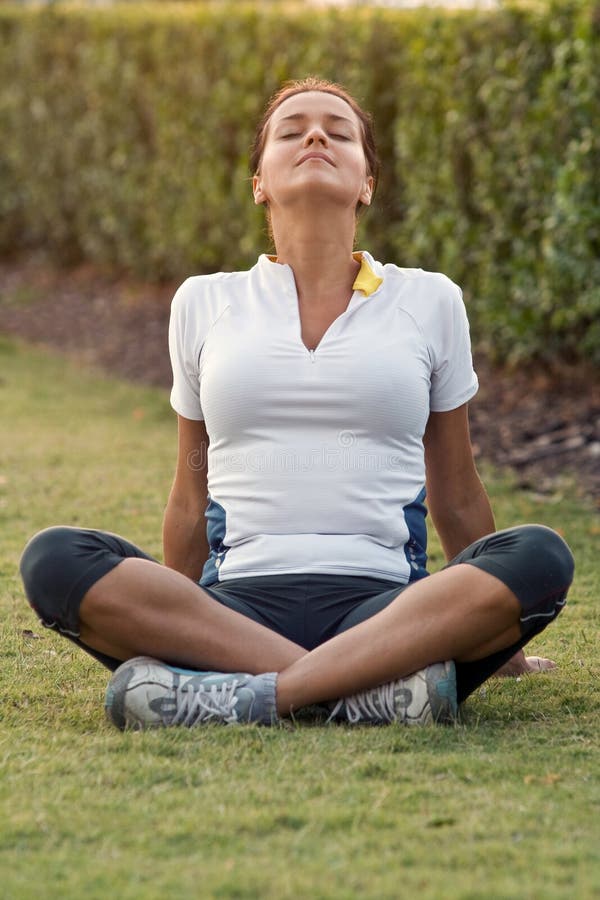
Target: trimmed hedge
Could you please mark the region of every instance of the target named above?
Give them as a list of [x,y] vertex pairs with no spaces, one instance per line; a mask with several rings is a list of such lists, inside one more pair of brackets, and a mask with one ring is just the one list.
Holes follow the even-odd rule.
[[316,73],[345,83],[375,115],[383,170],[377,199],[362,223],[359,242],[379,258],[444,271],[464,287],[477,344],[497,357],[600,361],[600,1],[560,0],[531,7],[507,7],[494,12],[372,9],[320,10],[274,5],[127,5],[98,10],[55,6],[35,10],[0,7],[0,254],[44,246],[67,265],[86,259],[148,277],[184,279],[189,273],[246,267],[268,246],[262,212],[252,205],[247,158],[255,122],[267,97],[285,79]]

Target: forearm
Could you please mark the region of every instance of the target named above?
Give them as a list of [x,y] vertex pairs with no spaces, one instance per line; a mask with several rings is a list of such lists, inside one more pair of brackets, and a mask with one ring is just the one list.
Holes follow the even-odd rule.
[[478,478],[470,494],[460,500],[453,503],[443,500],[442,501],[431,498],[429,506],[431,516],[446,556],[450,560],[472,543],[482,537],[495,531],[494,517],[488,497],[481,483]]
[[206,521],[203,513],[178,502],[172,495],[166,506],[163,524],[163,545],[165,565],[178,571],[196,581],[201,577],[203,566],[209,555],[209,547],[206,532]]

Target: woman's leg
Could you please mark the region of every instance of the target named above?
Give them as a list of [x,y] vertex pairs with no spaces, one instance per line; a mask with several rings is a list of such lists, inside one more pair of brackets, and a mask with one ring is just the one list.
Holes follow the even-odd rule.
[[278,671],[305,654],[306,650],[244,615],[221,604],[186,576],[153,562],[139,559],[127,559],[88,589],[80,606],[81,639],[84,643],[105,653],[111,653],[117,640],[119,653],[125,659],[141,655],[147,655],[191,668],[228,672],[241,671],[254,674],[266,671]]
[[279,674],[277,685],[277,706],[280,716],[307,704],[348,696],[413,673],[433,663],[470,657],[481,643],[497,645],[498,650],[515,643],[520,635],[519,621],[520,605],[513,593],[494,576],[465,564],[445,570],[415,583],[405,590],[386,608],[371,618],[338,635],[293,663]]
[[[339,702],[333,713],[352,721],[410,721],[419,722],[452,718],[456,712],[456,683],[448,667],[430,665],[471,652],[481,638],[491,641],[498,635],[513,643],[519,633],[519,602],[496,577],[464,564],[429,577],[407,588],[380,612],[317,647],[285,667],[257,675],[217,674],[180,670],[143,657],[132,660],[117,671],[107,690],[107,711],[112,722],[120,728],[184,724],[194,725],[204,721],[259,721],[267,724],[302,707],[342,697],[352,699]],[[398,680],[430,666],[424,680],[418,675],[418,685]],[[374,687],[373,702],[359,703],[352,695],[361,694]],[[376,686],[390,682],[391,692]],[[379,695],[386,696],[382,705]]]
[[566,542],[555,532],[545,526],[527,525],[495,533],[465,549],[451,564],[459,564],[464,561],[485,571],[493,572],[512,588],[520,603],[521,609],[519,624],[521,633],[517,641],[499,650],[497,644],[481,644],[457,663],[458,702],[461,702],[513,657],[516,652],[521,649],[557,617],[566,603],[566,598],[574,575],[574,560]]
[[[142,556],[141,552],[126,554],[108,568],[98,560],[79,577],[75,583],[65,581],[64,573],[72,563],[72,549],[57,556],[58,542],[39,534],[26,549],[22,563],[23,576],[32,605],[39,609],[40,586],[51,570],[54,582],[44,587],[46,594],[55,594],[50,619],[67,596],[77,611],[78,638],[95,652],[120,659],[149,653],[169,662],[206,670],[277,673],[277,710],[282,716],[307,704],[344,697],[405,676],[434,663],[450,659],[469,665],[506,653],[523,642],[524,622],[533,623],[531,633],[538,631],[560,610],[572,576],[572,557],[563,540],[547,528],[530,526],[490,536],[472,545],[445,570],[409,586],[383,611],[329,640],[310,653],[259,624],[219,604],[190,580]],[[58,627],[70,634],[71,611]]]
[[443,570],[408,587],[386,608],[315,649],[279,674],[277,685],[277,708],[282,715],[305,704],[346,696],[407,675],[434,663],[451,659],[457,662],[459,703],[520,647],[543,629],[562,609],[573,575],[573,560],[569,548],[559,535],[544,526],[531,525],[496,533],[476,542],[460,554]]
[[116,535],[87,529],[57,527],[43,530],[28,543],[21,560],[21,572],[29,601],[44,623],[64,634],[110,668],[115,669],[122,661],[141,654],[152,655],[176,664],[227,671],[243,670],[248,672],[279,671],[307,651],[268,628],[221,604],[188,578],[157,563],[132,544]]

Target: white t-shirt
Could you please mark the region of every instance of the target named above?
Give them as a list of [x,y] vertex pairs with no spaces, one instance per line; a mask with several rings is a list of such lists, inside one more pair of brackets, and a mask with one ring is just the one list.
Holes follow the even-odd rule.
[[313,352],[302,343],[296,287],[292,269],[263,255],[250,271],[191,277],[179,288],[173,300],[169,336],[173,376],[171,403],[178,414],[195,421],[204,419],[209,437],[207,527],[211,551],[200,584],[248,576],[299,573],[358,575],[407,582],[426,575],[425,480],[423,436],[430,411],[449,411],[470,400],[479,386],[472,365],[468,324],[460,289],[444,275],[378,263],[364,251],[355,257],[363,262],[347,310],[335,320]]

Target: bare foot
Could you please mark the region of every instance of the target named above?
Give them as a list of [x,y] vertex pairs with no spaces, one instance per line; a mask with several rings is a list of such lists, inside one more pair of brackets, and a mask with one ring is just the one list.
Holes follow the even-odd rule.
[[525,674],[539,674],[556,668],[556,663],[550,659],[536,656],[525,657],[524,651],[520,650],[497,671],[495,675],[501,677],[516,677]]

